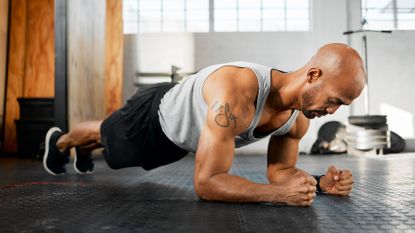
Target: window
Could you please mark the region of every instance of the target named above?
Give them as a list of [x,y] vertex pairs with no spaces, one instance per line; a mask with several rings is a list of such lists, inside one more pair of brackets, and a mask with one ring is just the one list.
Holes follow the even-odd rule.
[[123,0],[123,24],[124,34],[133,34],[138,32],[138,23],[137,25],[138,19],[138,2],[135,0]]
[[364,29],[379,30],[411,30],[415,29],[415,0],[362,0],[362,14],[364,21]]
[[214,30],[217,31],[305,31],[309,30],[309,0],[214,0]]
[[208,0],[123,0],[124,33],[128,34],[131,33],[166,32],[205,32],[209,31],[209,4]]
[[309,30],[310,26],[309,0],[123,0],[124,33],[171,32],[207,32],[211,30],[220,32],[245,31],[305,31]]

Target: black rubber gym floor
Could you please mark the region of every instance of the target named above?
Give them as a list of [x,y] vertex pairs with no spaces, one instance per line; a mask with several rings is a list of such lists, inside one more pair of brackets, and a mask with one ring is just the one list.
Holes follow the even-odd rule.
[[[313,174],[324,173],[329,165],[334,164],[341,168],[349,168],[354,174],[355,183],[353,193],[348,197],[339,197],[319,194],[311,207],[294,207],[266,204],[234,204],[199,201],[193,191],[192,180],[194,156],[188,156],[179,162],[147,172],[139,168],[131,168],[120,170],[110,170],[103,160],[96,161],[95,173],[91,175],[76,175],[71,165],[66,176],[54,177],[49,175],[43,170],[41,162],[15,159],[0,159],[0,232],[86,232],[198,232],[262,232],[401,232],[415,232],[415,155],[394,155],[378,159],[359,158],[342,155],[334,156],[300,156],[298,166]],[[237,155],[231,172],[265,184],[265,155]]]

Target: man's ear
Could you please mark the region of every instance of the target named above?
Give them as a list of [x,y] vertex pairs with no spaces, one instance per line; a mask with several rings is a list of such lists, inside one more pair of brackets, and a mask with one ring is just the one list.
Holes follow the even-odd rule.
[[310,68],[307,73],[307,80],[310,84],[311,83],[317,80],[321,77],[322,73],[322,72],[319,68],[313,67],[314,68]]

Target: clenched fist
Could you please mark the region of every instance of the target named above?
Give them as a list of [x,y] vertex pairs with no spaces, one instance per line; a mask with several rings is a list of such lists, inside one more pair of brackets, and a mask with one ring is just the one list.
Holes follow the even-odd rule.
[[330,194],[337,195],[342,195],[344,196],[349,195],[352,189],[353,181],[352,173],[348,170],[341,170],[337,169],[333,164],[332,166],[330,166],[326,174],[320,178],[320,186],[322,190]]
[[282,202],[288,205],[295,206],[310,206],[313,202],[316,195],[316,186],[317,182],[314,178],[304,171],[298,170],[296,173],[286,178],[284,182],[280,183],[278,187],[279,190],[283,190],[283,192],[278,195],[278,201],[282,200]]

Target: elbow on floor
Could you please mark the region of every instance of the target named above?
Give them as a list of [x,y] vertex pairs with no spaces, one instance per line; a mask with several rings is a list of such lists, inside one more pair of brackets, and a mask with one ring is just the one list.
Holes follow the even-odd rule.
[[212,199],[209,190],[211,190],[211,188],[208,188],[208,186],[207,181],[199,180],[198,180],[194,182],[194,190],[199,199],[207,201],[211,201]]

